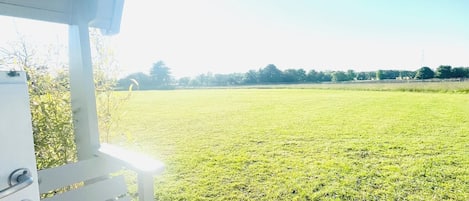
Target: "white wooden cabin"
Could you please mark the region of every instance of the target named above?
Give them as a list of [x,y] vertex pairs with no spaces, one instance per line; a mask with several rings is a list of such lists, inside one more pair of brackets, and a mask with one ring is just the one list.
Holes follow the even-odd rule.
[[162,163],[136,153],[130,152],[114,146],[100,143],[99,138],[96,108],[95,92],[91,59],[89,35],[89,27],[95,27],[101,29],[104,34],[115,34],[119,32],[124,0],[0,0],[0,15],[10,16],[65,24],[69,25],[69,50],[70,82],[74,127],[75,138],[78,154],[78,162],[54,168],[37,171],[34,150],[28,92],[25,73],[21,72],[12,74],[7,71],[0,71],[0,201],[40,201],[40,195],[63,187],[79,183],[76,188],[42,200],[51,201],[82,201],[131,200],[123,176],[116,176],[112,174],[125,167],[136,172],[138,176],[138,198],[142,201],[154,200],[153,181],[153,176],[162,171],[164,167]]

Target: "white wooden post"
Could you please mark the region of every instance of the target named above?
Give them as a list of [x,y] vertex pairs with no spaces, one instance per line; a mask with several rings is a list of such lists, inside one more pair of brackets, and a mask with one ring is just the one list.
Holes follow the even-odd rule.
[[87,22],[82,22],[75,25],[70,25],[69,30],[69,46],[70,68],[70,82],[74,129],[75,137],[79,160],[87,159],[93,157],[99,147],[99,143],[98,122],[96,108],[95,89],[93,77],[93,72],[91,58],[89,34],[89,30]]
[[149,201],[154,200],[154,185],[153,174],[146,172],[138,172],[138,193],[139,201]]

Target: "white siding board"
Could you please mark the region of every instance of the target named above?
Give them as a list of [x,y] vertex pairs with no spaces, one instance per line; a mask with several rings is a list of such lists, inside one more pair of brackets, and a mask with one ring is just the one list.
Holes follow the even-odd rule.
[[125,184],[125,182],[123,175],[91,184],[82,187],[75,190],[65,192],[61,194],[55,195],[54,197],[45,199],[42,201],[104,201],[118,197],[127,193],[127,187]]
[[39,187],[40,193],[44,193],[66,186],[76,183],[93,179],[98,177],[105,176],[120,169],[120,167],[112,165],[108,163],[100,158],[92,158],[92,159],[80,161],[76,163],[69,164],[55,168],[47,169],[39,171]]

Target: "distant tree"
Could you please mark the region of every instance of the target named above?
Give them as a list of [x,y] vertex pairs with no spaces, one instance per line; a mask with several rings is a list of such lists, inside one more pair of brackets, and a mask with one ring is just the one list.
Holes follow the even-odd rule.
[[320,82],[328,82],[332,81],[332,72],[327,71],[325,72],[321,72],[323,71],[319,72],[318,77],[320,78]]
[[179,86],[181,86],[185,87],[189,86],[191,79],[190,77],[181,77],[183,78],[179,78],[178,82]]
[[400,75],[400,71],[398,70],[385,70],[382,72],[384,72],[384,76],[385,78],[383,79],[397,79]]
[[213,77],[213,79],[211,83],[211,85],[220,86],[225,86],[230,85],[230,75],[228,74],[215,74]]
[[435,73],[435,77],[437,78],[444,79],[450,78],[452,73],[451,74],[451,69],[452,67],[448,65],[441,65],[436,69]]
[[376,73],[376,80],[382,80],[383,78],[383,70],[377,70]]
[[395,79],[399,77],[400,73],[398,70],[378,70],[376,73],[376,77],[378,80],[391,79]]
[[249,70],[249,71],[245,73],[242,79],[242,83],[245,84],[255,84],[259,82],[258,74],[259,73],[254,70]]
[[200,74],[193,79],[194,82],[192,83],[196,83],[201,86],[207,86],[211,85],[212,81],[212,73],[209,72],[205,74],[204,73]]
[[356,75],[355,79],[358,80],[375,80],[376,78],[376,71],[373,71],[369,72],[357,72]]
[[320,82],[319,72],[318,72],[314,70],[310,70],[306,76],[306,81],[311,82]]
[[239,85],[243,84],[244,74],[245,73],[233,73],[229,74],[229,84],[232,85]]
[[347,69],[346,76],[347,74],[347,79],[350,80],[355,80],[356,76],[356,74],[354,70],[349,69],[348,71]]
[[358,72],[356,75],[356,79],[359,80],[368,80],[368,77],[366,72]]
[[209,72],[208,71],[205,75],[206,82],[206,86],[212,86],[214,85],[214,81],[215,79],[213,73]]
[[259,71],[259,78],[260,82],[265,83],[278,83],[282,81],[282,71],[281,71],[273,64],[269,64],[264,68]]
[[297,82],[296,71],[296,69],[288,69],[283,71],[283,82],[291,83],[293,82]]
[[202,85],[198,79],[191,79],[189,83],[189,86],[193,86],[193,87],[197,86],[201,86]]
[[127,89],[130,85],[134,84],[132,80],[134,80],[138,83],[138,87],[135,89],[148,89],[152,88],[152,84],[151,77],[148,75],[142,72],[138,72],[129,75],[123,78],[118,80],[117,85],[118,88],[121,89]]
[[371,71],[369,72],[365,72],[366,74],[366,80],[376,80],[377,76],[377,72],[375,71]]
[[302,82],[306,81],[306,72],[302,69],[288,69],[284,71],[283,72],[283,81],[286,82],[295,83]]
[[336,82],[348,81],[350,80],[346,73],[342,71],[336,71],[332,73],[332,77],[331,81]]
[[434,78],[435,73],[434,72],[431,68],[425,66],[421,68],[416,71],[415,79],[429,79]]
[[300,82],[306,82],[306,76],[307,78],[306,73],[307,72],[303,69],[301,68],[296,71],[297,73],[297,81]]
[[465,74],[464,72],[465,76],[463,77],[468,78],[469,78],[469,67],[465,67],[464,70]]
[[454,78],[462,78],[467,77],[465,78],[469,77],[469,68],[465,67],[467,68],[461,67],[456,67],[451,69],[451,77]]
[[[187,77],[183,77],[176,81],[179,86],[228,86],[246,84],[271,83],[273,84],[278,83],[325,82],[333,81],[337,82],[355,80],[394,79],[427,79],[432,78],[437,74],[428,67],[423,67],[417,71],[399,70],[383,70],[364,72],[355,72],[354,70],[340,71],[321,71],[311,70],[307,73],[302,69],[289,69],[282,71],[278,69],[275,65],[269,63],[264,69],[254,70],[250,70],[245,73],[217,74],[213,74],[209,72],[205,74],[201,74],[193,78]],[[118,85],[120,89],[127,87],[131,84],[134,84],[132,80],[138,81],[140,89],[144,89],[155,88],[154,82],[155,78],[140,72],[132,74],[120,80]],[[450,68],[450,77],[458,78],[469,77],[469,67],[457,67],[455,68]],[[438,67],[439,76],[442,77],[442,72],[448,73],[446,65]],[[165,67],[164,63],[158,62],[153,66]]]
[[403,71],[399,71],[399,77],[402,79],[413,79],[415,76],[416,72],[415,71],[401,70]]
[[153,84],[157,87],[163,87],[168,86],[171,82],[171,73],[169,68],[165,65],[163,61],[159,61],[155,63],[154,63],[150,71],[150,76]]

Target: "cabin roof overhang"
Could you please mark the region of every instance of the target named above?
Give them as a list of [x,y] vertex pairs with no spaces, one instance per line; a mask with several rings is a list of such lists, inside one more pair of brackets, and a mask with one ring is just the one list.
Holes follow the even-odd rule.
[[124,0],[0,0],[0,15],[31,19],[71,25],[86,22],[90,27],[99,28],[105,34],[110,35],[119,33]]

